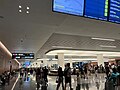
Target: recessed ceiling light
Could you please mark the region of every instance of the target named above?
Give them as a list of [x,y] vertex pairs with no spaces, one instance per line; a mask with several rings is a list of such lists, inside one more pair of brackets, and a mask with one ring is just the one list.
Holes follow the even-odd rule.
[[19,10],[20,14],[22,11],[23,10]]
[[19,5],[19,8],[21,8],[23,7]]
[[100,47],[112,48],[116,48],[116,46],[110,46],[104,45],[100,45]]
[[26,11],[27,15],[29,12],[30,11]]
[[29,9],[29,7],[26,8]]
[[114,39],[110,39],[102,38],[92,38],[90,39],[99,40],[110,41],[116,41]]

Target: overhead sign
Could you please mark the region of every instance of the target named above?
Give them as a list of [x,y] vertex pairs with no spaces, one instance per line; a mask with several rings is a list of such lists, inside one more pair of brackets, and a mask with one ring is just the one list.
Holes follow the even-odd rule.
[[34,53],[12,53],[12,59],[34,59]]

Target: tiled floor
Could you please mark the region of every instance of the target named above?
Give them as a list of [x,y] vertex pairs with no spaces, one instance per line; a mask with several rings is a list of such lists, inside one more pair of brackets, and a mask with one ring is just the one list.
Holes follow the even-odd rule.
[[[104,90],[105,76],[102,74],[100,74],[96,79],[94,75],[90,76],[89,75],[89,79],[81,79],[80,81],[79,90]],[[20,80],[18,81],[14,89],[15,90],[36,90],[36,86],[35,77],[34,79],[31,75],[30,77],[27,81],[23,81],[25,80],[21,81],[24,83],[21,84]],[[56,79],[56,77],[54,76],[49,76],[48,79],[49,80],[47,90],[56,90],[56,88],[57,84],[55,83]],[[73,90],[76,90],[77,82],[73,76],[72,80],[72,84]],[[60,90],[62,90],[61,86],[59,89]],[[68,87],[67,90],[69,90]]]

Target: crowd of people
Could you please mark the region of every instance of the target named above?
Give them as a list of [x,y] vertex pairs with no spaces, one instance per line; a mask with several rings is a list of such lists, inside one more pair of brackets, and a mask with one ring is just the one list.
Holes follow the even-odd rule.
[[[37,89],[39,90],[40,86],[41,83],[42,85],[42,86],[46,86],[48,81],[47,74],[48,76],[48,70],[46,66],[45,67],[35,68],[29,68],[31,69],[27,68],[21,68],[20,71],[20,78],[23,78],[24,76],[24,79],[27,79],[28,75],[33,75],[33,77],[36,77]],[[44,84],[45,85],[43,85],[43,84]]]
[[[57,74],[58,72],[58,75],[56,79],[56,81],[57,85],[56,90],[59,90],[60,84],[62,84],[62,89],[65,90],[66,90],[67,83],[68,85],[69,83],[70,90],[73,90],[71,82],[71,77],[72,75],[76,75],[77,77],[76,76],[76,81],[79,82],[81,78],[86,79],[90,78],[88,77],[92,75],[94,75],[92,76],[98,77],[98,74],[101,73],[106,74],[106,79],[108,80],[112,80],[115,85],[116,83],[117,78],[120,74],[120,65],[115,65],[114,63],[110,65],[108,64],[104,65],[106,66],[100,65],[101,66],[95,65],[85,64],[81,66],[77,67],[79,68],[74,67],[72,71],[72,68],[70,67],[70,63],[66,63],[68,64],[65,64],[65,68],[63,68],[59,66],[58,70]],[[44,67],[37,68],[31,69],[33,68],[29,69],[20,69],[20,76],[23,77],[23,76],[27,77],[28,73],[29,73],[35,77],[36,77],[37,88],[39,89],[40,88],[40,84],[41,84],[46,87],[47,85],[48,79],[47,77],[49,70],[46,66]],[[48,90],[46,89],[48,88],[44,89],[42,90]]]
[[[113,85],[117,85],[117,80],[119,77],[119,83],[120,81],[120,65],[115,65],[114,63],[110,65],[108,64],[107,63],[104,67],[102,64],[100,66],[96,65],[90,65],[86,64],[82,66],[78,67],[78,71],[75,67],[72,72],[70,66],[70,65],[69,63],[65,65],[65,67],[64,71],[62,71],[62,67],[59,67],[58,72],[58,82],[56,90],[58,90],[61,83],[62,85],[63,90],[66,90],[66,84],[69,83],[70,89],[71,90],[72,90],[71,81],[71,75],[76,75],[77,77],[77,81],[79,85],[79,83],[81,78],[88,79],[88,75],[89,76],[93,75],[92,74],[96,76],[94,77],[98,77],[98,74],[101,73],[106,74],[106,79],[110,81],[112,80],[113,84]],[[65,79],[65,86],[64,83],[64,77]]]
[[[68,64],[65,64],[65,68],[63,68],[59,66],[57,73],[58,75],[56,79],[56,81],[57,85],[56,90],[59,90],[60,84],[62,84],[62,89],[65,90],[66,90],[66,87],[68,83],[69,85],[70,90],[73,90],[71,82],[71,75],[76,76],[76,81],[78,82],[78,86],[81,78],[85,79],[89,79],[89,76],[94,75],[92,76],[98,77],[98,74],[101,73],[106,74],[106,80],[111,81],[112,81],[114,85],[117,85],[117,80],[118,76],[120,81],[120,65],[114,64],[114,63],[110,65],[109,64],[105,64],[104,67],[102,64],[98,66],[98,65],[85,64],[80,66],[76,68],[77,67],[72,68],[70,67],[70,63],[66,63]],[[47,77],[50,70],[51,69],[47,69],[49,68],[45,66],[46,67],[34,68],[22,68],[19,70],[20,74],[20,78],[27,78],[29,74],[36,78],[37,88],[39,90],[40,86],[41,83],[42,88],[45,88],[40,90],[47,90],[48,77],[47,79]],[[9,73],[11,72],[4,72],[1,76],[1,84],[4,85],[7,83],[9,85],[11,77],[15,75],[15,74],[14,70],[13,72]]]
[[16,72],[14,69],[12,72],[6,71],[3,73],[2,74],[1,76],[0,74],[0,84],[3,86],[5,86],[7,83],[9,86],[10,82],[10,80],[16,75],[15,71]]

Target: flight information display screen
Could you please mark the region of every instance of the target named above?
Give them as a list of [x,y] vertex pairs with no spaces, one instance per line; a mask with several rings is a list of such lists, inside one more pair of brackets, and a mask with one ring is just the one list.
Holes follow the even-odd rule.
[[56,11],[66,13],[77,15],[83,16],[84,4],[84,0],[54,0],[53,3],[53,10]]
[[108,0],[86,0],[85,7],[85,17],[88,17],[102,20],[107,20],[108,14],[108,2],[109,4]]
[[34,59],[34,53],[12,53],[12,59]]
[[120,23],[120,0],[110,0],[110,8],[109,21],[113,22]]
[[108,21],[113,22],[120,23],[120,0],[53,0],[53,11],[61,12],[75,15],[87,17],[100,20]]

